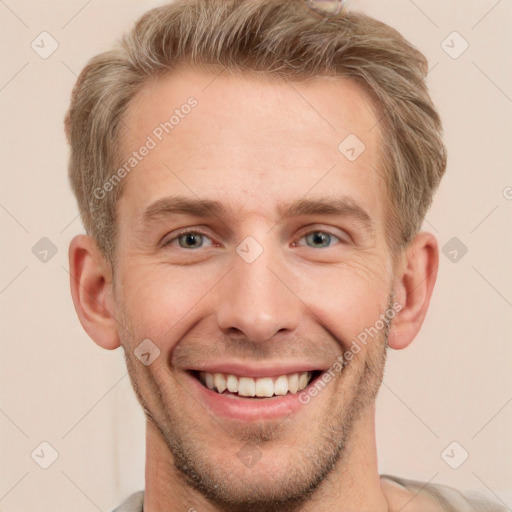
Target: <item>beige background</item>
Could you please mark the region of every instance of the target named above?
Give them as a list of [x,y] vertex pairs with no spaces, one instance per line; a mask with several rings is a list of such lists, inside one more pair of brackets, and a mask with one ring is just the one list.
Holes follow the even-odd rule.
[[[146,10],[159,2],[0,0],[2,63],[0,71],[0,106],[2,114],[2,176],[0,194],[0,222],[3,248],[0,269],[0,293],[2,353],[0,361],[0,511],[58,511],[89,512],[110,510],[127,495],[144,486],[144,421],[129,383],[121,351],[107,352],[97,347],[80,328],[69,294],[67,248],[72,235],[83,231],[68,183],[66,171],[67,153],[62,123],[76,75],[92,55],[105,49]],[[512,346],[511,341],[512,293],[512,184],[510,138],[512,131],[512,81],[510,61],[512,10],[511,1],[353,0],[350,8],[363,10],[396,27],[426,54],[431,66],[430,90],[444,121],[449,157],[448,170],[424,227],[437,234],[441,247],[455,236],[467,246],[468,252],[455,263],[442,254],[438,282],[425,327],[409,349],[390,353],[385,379],[378,400],[379,471],[483,492],[512,506]],[[42,59],[30,46],[42,31],[48,31],[60,46],[48,59]],[[44,440],[59,453],[56,462],[45,471],[30,456]],[[469,43],[469,48],[455,60],[440,45],[455,30]],[[32,252],[32,247],[43,237],[48,237],[59,251],[44,264]],[[453,440],[460,444],[448,451],[450,463],[459,461],[464,448],[470,456],[458,469],[452,469],[440,455]],[[446,40],[453,53],[462,47],[457,35]]]

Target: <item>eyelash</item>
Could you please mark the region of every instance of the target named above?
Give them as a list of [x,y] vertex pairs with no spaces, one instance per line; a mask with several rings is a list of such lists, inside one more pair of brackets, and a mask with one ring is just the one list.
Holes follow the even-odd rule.
[[163,242],[163,247],[169,246],[170,245],[181,237],[188,234],[201,235],[203,236],[211,239],[209,235],[200,230],[193,230],[188,228],[177,232],[172,239],[170,239],[164,243]]
[[[176,233],[173,238],[169,240],[162,244],[164,248],[165,247],[170,245],[181,237],[188,234],[200,235],[209,238],[211,241],[211,237],[207,234],[199,229],[195,230],[187,228]],[[308,231],[301,235],[300,240],[305,237],[311,234],[316,233],[321,233],[326,234],[338,240],[341,244],[348,243],[338,236],[333,234],[326,230],[318,229],[313,229]],[[298,246],[297,245],[294,241],[294,246]],[[187,250],[187,249],[180,247],[182,249]],[[329,246],[325,248],[332,247]],[[193,248],[189,250],[194,250]]]

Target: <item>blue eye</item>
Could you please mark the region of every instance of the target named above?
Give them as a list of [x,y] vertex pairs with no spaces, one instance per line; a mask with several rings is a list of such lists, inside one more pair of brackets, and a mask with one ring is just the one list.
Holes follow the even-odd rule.
[[302,238],[305,238],[307,243],[310,247],[317,248],[325,248],[331,246],[331,242],[333,238],[339,242],[340,240],[339,238],[329,233],[322,231],[316,230],[318,231],[312,231],[303,236]]
[[[213,245],[212,240],[206,234],[196,231],[189,231],[191,230],[178,233],[172,238],[164,242],[162,246],[175,246],[178,244],[181,249],[198,249],[204,247],[209,247]],[[295,245],[306,245],[313,248],[317,248],[321,249],[330,247],[336,243],[343,241],[338,237],[325,231],[319,230],[315,230],[307,233],[300,238],[300,240],[305,240],[306,244],[300,243]]]
[[176,236],[163,244],[165,246],[171,245],[175,245],[174,242],[178,241],[179,246],[184,249],[195,249],[203,247],[205,244],[205,240],[210,238],[205,235],[199,232],[193,231],[187,231],[180,233]]

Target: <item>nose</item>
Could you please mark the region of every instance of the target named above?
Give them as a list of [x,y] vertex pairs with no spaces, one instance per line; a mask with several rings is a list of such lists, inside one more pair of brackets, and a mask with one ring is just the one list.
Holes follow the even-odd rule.
[[233,269],[229,273],[218,291],[217,312],[217,320],[219,328],[227,335],[246,339],[254,343],[263,342],[271,339],[278,333],[293,332],[298,326],[304,304],[294,293],[290,287],[292,278],[286,270],[285,263],[278,253],[279,249],[272,250],[266,248],[251,264],[234,252]]

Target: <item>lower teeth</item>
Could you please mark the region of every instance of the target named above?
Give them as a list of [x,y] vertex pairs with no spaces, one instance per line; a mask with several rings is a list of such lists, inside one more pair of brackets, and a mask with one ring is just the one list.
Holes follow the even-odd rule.
[[[226,390],[222,393],[218,393],[215,389],[212,391],[216,391],[219,395],[220,394],[235,398],[245,398],[262,399],[275,398],[278,396],[276,395],[272,395],[271,397],[261,396],[263,397],[257,396],[248,396],[240,395],[237,393],[233,393],[227,390]],[[284,395],[279,395],[282,396]]]

